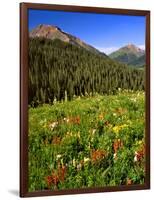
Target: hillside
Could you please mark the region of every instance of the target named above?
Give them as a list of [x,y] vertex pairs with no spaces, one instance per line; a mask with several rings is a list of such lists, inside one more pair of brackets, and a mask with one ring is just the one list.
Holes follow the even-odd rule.
[[100,54],[106,56],[106,55],[95,48],[88,44],[87,44],[83,41],[77,37],[65,32],[60,28],[56,26],[50,25],[41,24],[35,28],[29,33],[29,37],[32,38],[44,38],[54,40],[54,39],[58,39],[62,41],[63,42],[69,43],[74,45],[80,48],[83,48],[93,53]]
[[110,54],[109,57],[119,62],[124,63],[130,65],[139,66],[137,67],[145,65],[145,51],[139,48],[132,44],[128,44],[128,45],[123,47],[116,51]]
[[145,65],[145,54],[143,55],[129,63],[129,65],[131,65],[137,67],[144,67]]
[[40,38],[30,38],[29,43],[29,104],[36,106],[40,103],[52,103],[54,99],[59,100],[69,99],[70,100],[75,96],[99,93],[100,94],[116,94],[118,88],[138,90],[144,89],[144,71],[140,71],[135,69],[128,68],[123,64],[118,63],[101,54],[96,54],[84,48],[79,47],[70,43],[64,42],[58,39],[53,40],[44,38]]

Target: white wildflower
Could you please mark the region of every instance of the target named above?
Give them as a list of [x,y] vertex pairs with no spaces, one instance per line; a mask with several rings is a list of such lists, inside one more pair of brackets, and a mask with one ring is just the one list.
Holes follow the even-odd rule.
[[95,134],[96,130],[97,129],[93,129],[92,132],[93,136]]
[[84,157],[84,163],[86,163],[90,161],[90,158],[88,158]]
[[64,118],[63,120],[67,123],[69,123],[70,119],[68,118]]
[[80,162],[77,166],[77,170],[81,170],[82,166]]
[[73,166],[76,167],[76,160],[74,158],[72,161]]
[[59,154],[55,157],[58,159],[62,157],[62,156],[63,155]]
[[68,124],[70,120],[69,119],[68,117],[66,120],[66,121]]
[[58,122],[52,122],[49,126],[50,129],[52,130],[56,127],[58,126]]
[[118,154],[114,153],[113,158],[116,159],[117,155]]
[[138,100],[134,97],[135,98],[131,98],[132,101],[135,102]]
[[138,160],[137,155],[138,157],[138,154],[135,150],[134,162],[137,162]]

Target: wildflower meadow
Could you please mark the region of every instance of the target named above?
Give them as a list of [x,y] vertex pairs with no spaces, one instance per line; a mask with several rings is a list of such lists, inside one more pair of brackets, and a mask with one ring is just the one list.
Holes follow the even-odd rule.
[[44,190],[58,190],[79,188],[96,187],[113,186],[139,184],[143,184],[145,177],[145,133],[144,129],[145,125],[145,94],[141,91],[121,90],[115,95],[102,95],[96,94],[92,96],[74,97],[71,101],[66,100],[60,101],[55,100],[53,105],[44,104],[35,108],[31,107],[29,109],[29,176],[29,191]]

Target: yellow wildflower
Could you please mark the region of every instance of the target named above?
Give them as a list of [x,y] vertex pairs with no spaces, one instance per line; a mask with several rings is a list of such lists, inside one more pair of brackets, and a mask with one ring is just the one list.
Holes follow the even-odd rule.
[[129,126],[125,124],[117,126],[115,126],[113,128],[113,130],[117,135],[121,129],[122,130],[124,128],[128,127]]
[[120,130],[120,126],[115,126],[114,128],[113,126],[113,131],[117,134],[118,134]]

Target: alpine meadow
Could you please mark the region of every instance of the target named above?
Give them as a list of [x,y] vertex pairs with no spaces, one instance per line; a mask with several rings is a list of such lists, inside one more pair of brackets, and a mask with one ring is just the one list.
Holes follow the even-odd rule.
[[[45,15],[42,21],[42,11],[31,10],[29,17],[29,63],[28,108],[29,111],[28,152],[29,161],[28,166],[28,187],[30,192],[42,190],[54,190],[74,189],[126,185],[144,184],[145,180],[145,67],[145,50],[139,46],[144,43],[144,34],[140,37],[138,32],[130,28],[135,20],[138,31],[144,30],[144,19],[140,17],[127,16],[127,18],[120,16],[121,24],[127,24],[129,30],[131,29],[132,33],[126,34],[120,32],[125,30],[121,28],[117,29],[114,25],[110,27],[102,20],[98,21],[92,14],[89,17],[95,25],[87,25],[87,29],[82,27],[82,23],[84,23],[84,18],[77,18],[75,14],[71,13],[72,17],[67,18],[67,12],[61,12],[63,14],[63,19],[60,18],[60,12],[45,11],[49,15]],[[112,52],[102,51],[99,47],[99,43],[103,37],[107,49],[111,46],[118,45]],[[104,15],[108,20],[108,23],[116,24],[116,16]],[[104,32],[107,31],[114,35],[108,40],[109,34]],[[33,23],[31,15],[35,19]],[[100,29],[96,28],[97,23]],[[116,45],[115,40],[119,42]],[[54,20],[55,15],[57,20]]]

